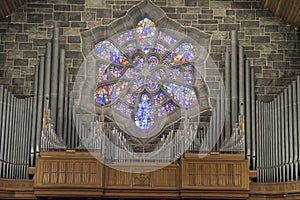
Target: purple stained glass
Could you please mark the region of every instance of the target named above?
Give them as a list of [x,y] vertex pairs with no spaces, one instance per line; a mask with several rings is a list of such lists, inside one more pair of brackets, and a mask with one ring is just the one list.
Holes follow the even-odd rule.
[[155,105],[161,104],[162,103],[167,99],[166,95],[162,92],[158,92],[160,93],[154,95],[153,97]]
[[114,108],[118,110],[127,116],[130,117],[132,112],[132,108],[131,108],[127,105],[125,103],[121,102],[118,101],[114,106]]
[[177,47],[165,58],[164,62],[170,64],[177,64],[186,62],[190,62],[195,58],[196,54],[196,49],[191,43],[187,42],[183,42]]
[[103,86],[97,88],[94,94],[94,98],[96,103],[100,105],[106,105],[111,102],[112,99],[115,95],[116,97],[116,91],[115,84],[111,84]]
[[135,114],[134,120],[137,127],[144,130],[149,129],[154,122],[154,114],[152,108],[151,102],[149,96],[146,94],[142,94],[138,106],[137,111]]
[[146,54],[150,51],[150,47],[152,44],[153,43],[156,30],[156,27],[154,22],[147,18],[144,18],[144,19],[138,22],[136,26],[136,30],[138,38],[140,45],[142,51]]
[[175,67],[177,68],[170,68],[169,78],[170,77],[172,79],[177,80],[181,80],[181,76],[182,76],[180,71],[180,67]]
[[128,59],[109,41],[102,41],[104,42],[100,42],[95,45],[95,50],[96,56],[106,61],[110,62],[114,62],[116,63],[125,65],[128,64]]
[[161,40],[170,46],[172,46],[176,43],[176,39],[175,39],[168,34],[164,32],[160,31],[158,37],[159,40]]
[[191,64],[187,64],[189,65],[184,65],[183,68],[184,74],[183,72],[184,80],[184,81],[188,83],[192,83],[193,68]]
[[149,55],[148,62],[148,68],[151,69],[155,67],[155,65],[156,67],[159,62],[159,59],[156,57],[158,56],[152,55],[150,57]]
[[167,52],[167,47],[162,44],[158,43],[156,43],[156,45],[154,47],[154,52],[158,53],[162,56],[163,55]]
[[116,79],[121,77],[123,69],[122,67],[112,66],[110,68],[110,75],[112,79]]
[[132,105],[134,104],[137,97],[137,95],[135,94],[128,93],[130,94],[126,94],[124,97],[124,100],[128,103]]
[[164,69],[160,68],[158,69],[156,69],[153,73],[152,75],[156,78],[161,80],[166,78],[166,73]]
[[107,81],[108,79],[108,65],[101,63],[99,63],[98,66],[98,82],[101,83],[104,81]]
[[157,109],[158,113],[158,117],[162,117],[167,115],[172,112],[176,109],[176,107],[173,102],[169,101],[171,102],[169,102],[166,104],[165,104],[161,107]]
[[153,79],[149,77],[147,77],[147,89],[151,92],[152,92],[156,91],[159,87],[158,83]]
[[188,86],[180,85],[170,82],[164,82],[163,87],[168,94],[181,106],[187,106],[185,107],[191,106],[196,104],[197,98],[194,89]]
[[137,91],[141,92],[143,88],[144,84],[144,80],[141,78],[138,79],[132,82],[134,83],[130,84],[132,85],[132,89],[135,91]]
[[140,74],[140,71],[136,69],[132,68],[128,68],[125,73],[125,77],[130,79],[134,78]]
[[143,56],[141,55],[136,55],[133,59],[133,64],[134,62],[135,66],[142,68],[144,67],[144,61],[145,61]]
[[134,35],[133,30],[128,30],[130,31],[127,31],[119,35],[115,38],[116,42],[120,45],[122,45],[129,41],[130,40],[134,39]]
[[136,52],[137,52],[137,49],[136,44],[137,43],[133,42],[131,43],[130,43],[124,47],[124,48],[127,54],[128,53],[130,55],[131,55]]

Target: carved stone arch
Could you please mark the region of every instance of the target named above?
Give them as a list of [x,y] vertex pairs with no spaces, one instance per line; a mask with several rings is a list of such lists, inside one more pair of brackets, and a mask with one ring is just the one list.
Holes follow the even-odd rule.
[[[198,44],[197,47],[201,53],[199,55],[195,63],[199,66],[199,71],[196,75],[202,78],[200,78],[195,81],[195,85],[197,85],[198,100],[200,103],[200,109],[191,111],[192,114],[196,114],[196,112],[203,113],[211,110],[210,100],[210,94],[209,89],[205,81],[205,68],[206,62],[209,56],[210,44],[211,35],[203,32],[193,27],[185,27],[176,21],[169,18],[164,11],[149,0],[145,0],[128,10],[125,16],[117,19],[108,25],[101,25],[81,33],[83,43],[82,50],[86,58],[85,67],[87,69],[86,74],[86,78],[84,84],[84,89],[81,93],[80,97],[81,105],[89,110],[93,110],[92,105],[94,105],[93,97],[95,89],[95,84],[98,81],[94,78],[97,73],[96,61],[94,58],[90,59],[92,56],[90,55],[94,50],[96,44],[109,38],[115,35],[135,28],[137,22],[145,18],[148,18],[155,23],[158,28],[174,31],[184,35],[188,40],[192,40]],[[113,118],[111,109],[105,109],[105,115],[111,118]],[[99,107],[94,111],[99,114],[102,110]]]

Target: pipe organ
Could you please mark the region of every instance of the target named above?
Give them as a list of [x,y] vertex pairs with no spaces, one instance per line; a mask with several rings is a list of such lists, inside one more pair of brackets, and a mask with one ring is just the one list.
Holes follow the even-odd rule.
[[254,69],[244,55],[243,47],[238,44],[237,31],[231,31],[231,51],[224,52],[225,64],[225,85],[221,84],[219,92],[213,99],[213,104],[208,121],[197,126],[186,114],[182,120],[185,124],[183,129],[170,128],[163,132],[154,146],[152,154],[148,152],[140,152],[136,155],[136,150],[130,145],[128,136],[119,129],[116,124],[105,117],[103,113],[97,113],[92,121],[86,122],[76,110],[76,103],[69,88],[69,75],[64,63],[65,57],[65,51],[59,48],[59,28],[54,28],[53,40],[48,42],[45,56],[41,56],[35,70],[34,97],[17,98],[2,85],[0,87],[0,177],[11,179],[29,179],[28,168],[36,166],[36,160],[42,152],[88,151],[100,155],[100,159],[107,163],[119,163],[137,160],[144,162],[173,162],[173,158],[180,159],[184,153],[192,154],[218,152],[222,154],[244,154],[250,165],[250,170],[257,170],[257,182],[281,182],[299,180],[300,114],[299,110],[300,94],[300,76],[281,94],[271,102],[262,102],[255,99],[255,76]]

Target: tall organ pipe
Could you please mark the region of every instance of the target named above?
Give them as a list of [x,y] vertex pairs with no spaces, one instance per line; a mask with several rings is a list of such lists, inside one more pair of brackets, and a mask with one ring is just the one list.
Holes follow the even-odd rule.
[[58,76],[59,70],[58,72],[59,60],[59,28],[55,27],[54,30],[53,40],[52,53],[52,64],[51,83],[51,95],[50,102],[51,116],[54,128],[56,131],[57,126],[56,121],[57,117],[57,113],[58,93]]
[[68,84],[69,80],[68,79],[68,69],[66,69],[65,76],[65,80],[64,84],[65,82],[64,97],[65,95],[64,100],[64,113],[63,111],[64,117],[64,129],[63,134],[64,134],[63,136],[64,142],[67,146],[68,129],[69,120],[68,119],[68,97],[69,99]]
[[[256,104],[255,95],[255,72],[254,68],[251,68],[251,141],[257,141],[256,126],[257,126],[255,122],[256,122],[256,113],[259,113],[257,112],[256,111],[256,107],[254,107],[258,104]],[[252,142],[251,148],[252,150],[252,154],[253,168],[256,169],[256,156],[258,151],[256,149],[257,142]]]
[[231,134],[231,114],[230,116],[231,110],[231,80],[230,76],[231,76],[230,56],[229,52],[226,52],[225,55],[225,87],[226,93],[225,110],[225,121],[225,138],[229,138]]
[[236,82],[238,79],[237,74],[238,76],[237,57],[237,31],[235,30],[234,29],[231,33],[231,82],[232,80],[231,85],[231,126],[233,127],[236,122],[237,122],[238,108],[238,85]]
[[297,161],[298,161],[299,158],[298,155],[299,148],[298,143],[299,137],[298,132],[298,128],[299,124],[297,124],[297,112],[300,112],[297,108],[297,85],[296,81],[293,81],[292,86],[292,103],[293,119],[292,124],[293,122],[293,140],[291,145],[293,146],[293,158],[294,174],[294,179],[297,180],[298,180],[299,171],[298,170],[299,165]]
[[62,137],[64,133],[64,118],[64,98],[65,90],[63,82],[64,84],[65,73],[64,75],[65,69],[65,50],[63,49],[61,49],[60,56],[59,76],[59,89],[58,102],[58,106],[57,125],[57,134]]
[[250,115],[251,117],[250,109],[251,111],[250,99],[251,95],[250,80],[250,65],[248,60],[246,61],[246,65],[245,86],[245,90],[246,88],[245,95],[246,113],[245,117],[246,133],[246,156],[248,161],[249,159],[252,170],[253,168],[253,150],[251,147],[251,128],[250,126],[251,122]]

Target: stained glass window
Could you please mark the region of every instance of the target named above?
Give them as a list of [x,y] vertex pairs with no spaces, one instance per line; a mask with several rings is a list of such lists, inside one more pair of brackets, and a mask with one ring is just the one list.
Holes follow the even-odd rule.
[[197,98],[196,91],[193,86],[194,82],[193,75],[194,71],[193,60],[197,57],[197,53],[195,45],[188,41],[179,39],[167,31],[161,30],[157,28],[155,23],[148,18],[144,18],[137,23],[135,29],[127,31],[112,37],[113,39],[100,42],[95,45],[95,54],[99,61],[97,65],[98,69],[98,86],[94,94],[96,104],[105,105],[113,104],[111,108],[116,110],[123,115],[130,118],[133,124],[138,128],[142,130],[148,130],[161,118],[171,115],[182,107],[191,107],[197,104]]

